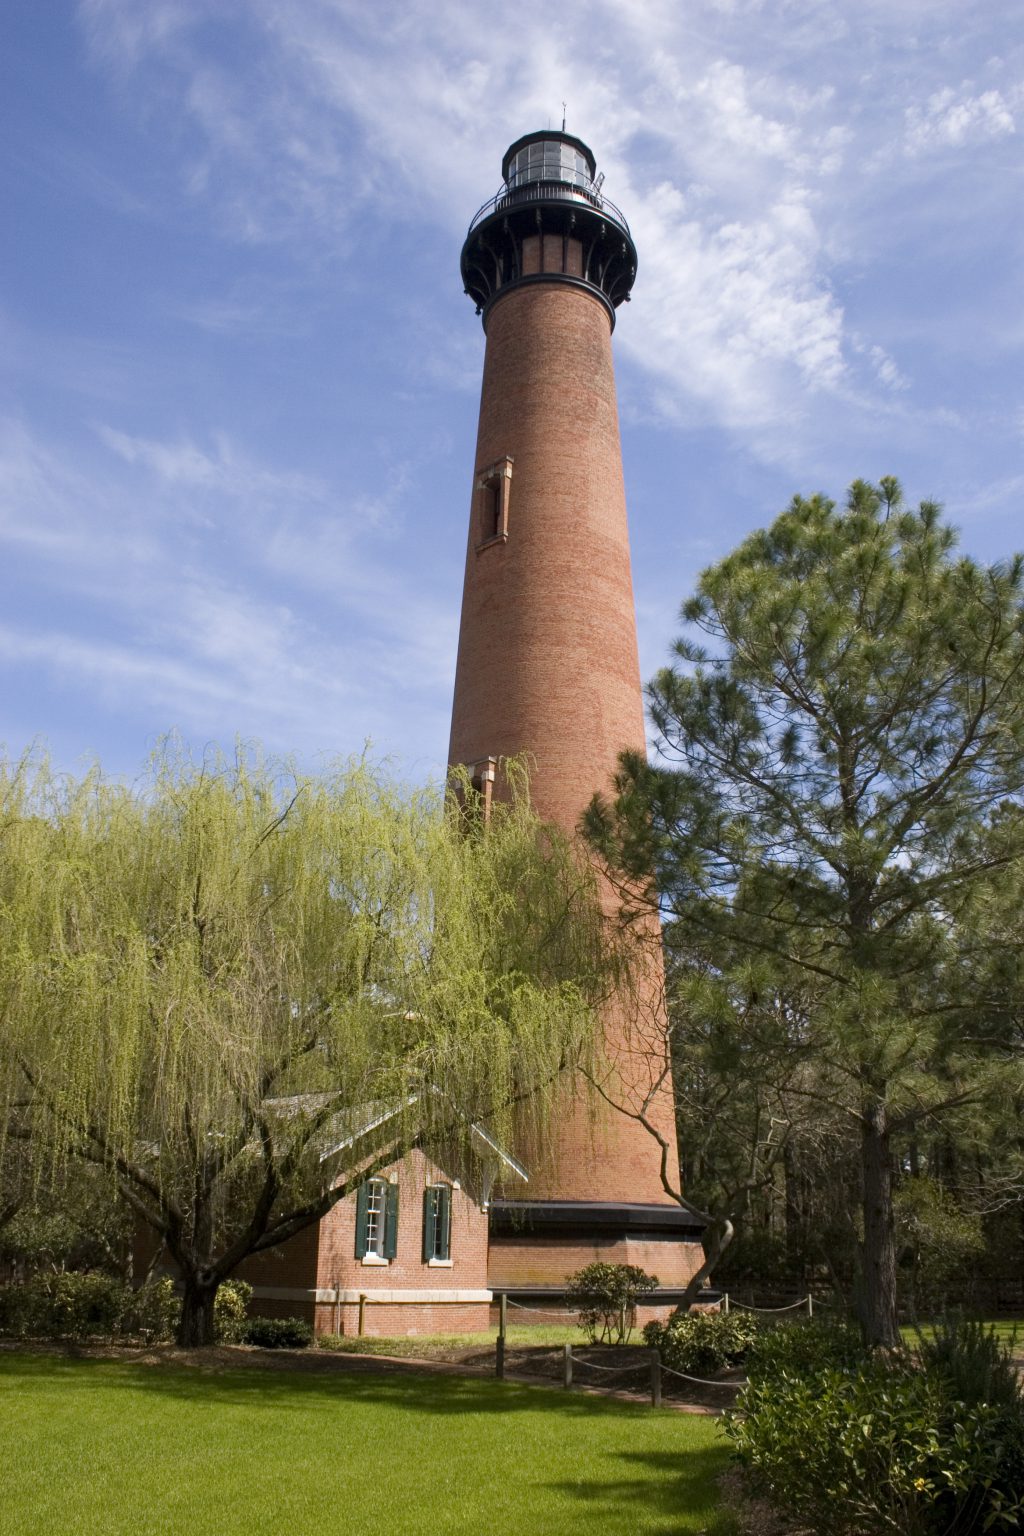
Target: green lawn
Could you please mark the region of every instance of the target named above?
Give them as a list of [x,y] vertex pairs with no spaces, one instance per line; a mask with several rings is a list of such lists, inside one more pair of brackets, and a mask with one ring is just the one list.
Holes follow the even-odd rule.
[[5,1536],[282,1536],[529,1536],[559,1536],[591,1529],[605,1536],[732,1531],[731,1517],[715,1518],[715,1479],[729,1461],[716,1420],[491,1381],[425,1375],[317,1374],[255,1369],[214,1372],[83,1359],[7,1354],[0,1356],[0,1443],[3,1461],[2,1523]]
[[[421,1358],[457,1359],[472,1354],[489,1352],[493,1357],[498,1330],[493,1329],[476,1333],[397,1337],[343,1336],[331,1335],[321,1340],[321,1347],[333,1352],[374,1354]],[[587,1342],[585,1333],[576,1324],[531,1326],[509,1325],[507,1332],[507,1343],[510,1350],[530,1346],[560,1346],[567,1343],[583,1347]],[[638,1329],[634,1334],[632,1342],[643,1343]]]
[[[987,1328],[991,1329],[1000,1341],[1013,1344],[1018,1353],[1024,1353],[1024,1320],[1000,1318],[996,1319],[986,1318],[982,1320]],[[907,1325],[900,1330],[905,1341],[912,1346],[917,1342],[918,1330],[914,1325]],[[922,1323],[919,1331],[926,1337],[931,1337],[934,1332],[934,1325],[930,1323]]]

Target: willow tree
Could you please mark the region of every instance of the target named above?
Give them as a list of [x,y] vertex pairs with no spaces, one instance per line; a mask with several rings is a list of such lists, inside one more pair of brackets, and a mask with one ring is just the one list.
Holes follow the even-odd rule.
[[804,1091],[841,1110],[856,1129],[861,1153],[863,1325],[869,1342],[891,1346],[897,1339],[893,1198],[895,1140],[982,1093],[994,1075],[992,1040],[965,1025],[973,1012],[955,964],[954,923],[972,886],[1019,862],[1024,852],[1020,818],[1006,814],[1024,788],[1024,627],[1021,559],[987,567],[955,554],[955,534],[932,503],[904,509],[898,481],[853,484],[844,511],[823,497],[797,498],[780,518],[704,574],[681,615],[692,631],[676,643],[674,664],[656,677],[648,692],[661,755],[650,768],[634,756],[623,759],[615,797],[591,808],[589,829],[611,862],[640,877],[654,869],[658,892],[680,946],[761,972],[782,992],[797,977],[816,1043],[814,1076]]
[[[250,756],[198,765],[169,751],[142,782],[128,788],[95,774],[59,784],[39,772],[17,814],[21,858],[2,917],[8,963],[3,991],[5,1074],[14,1138],[29,1133],[56,1175],[69,1158],[91,1159],[108,1170],[128,1204],[166,1247],[184,1282],[180,1342],[209,1343],[217,1288],[247,1256],[283,1242],[320,1218],[362,1179],[420,1143],[466,1141],[473,1121],[507,1131],[512,1109],[539,1129],[560,1073],[586,1051],[601,965],[591,876],[553,832],[541,836],[523,795],[494,810],[486,829],[435,792],[408,793],[360,764],[317,778],[299,776]],[[399,1109],[373,1146],[337,1131],[359,1129],[370,1106]]]

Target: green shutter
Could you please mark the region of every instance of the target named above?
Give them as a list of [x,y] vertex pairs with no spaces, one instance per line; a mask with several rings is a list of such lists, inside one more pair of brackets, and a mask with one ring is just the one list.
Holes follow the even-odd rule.
[[356,1213],[355,1250],[355,1258],[360,1259],[365,1258],[367,1251],[367,1221],[368,1185],[364,1183],[358,1187]]
[[433,1256],[433,1238],[434,1200],[435,1190],[429,1187],[424,1190],[423,1211],[422,1256],[424,1262],[428,1262]]
[[452,1192],[449,1184],[437,1188],[437,1218],[440,1228],[441,1240],[439,1257],[446,1260],[450,1258],[451,1196]]
[[398,1217],[398,1184],[387,1183],[386,1211],[383,1252],[383,1257],[389,1260],[395,1260],[397,1249]]

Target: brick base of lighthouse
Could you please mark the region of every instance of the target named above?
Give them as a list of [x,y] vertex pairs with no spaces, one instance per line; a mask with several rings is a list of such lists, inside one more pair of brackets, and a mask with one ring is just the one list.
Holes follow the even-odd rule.
[[702,1224],[677,1207],[606,1202],[550,1201],[497,1201],[491,1208],[487,1284],[495,1294],[503,1293],[524,1311],[515,1321],[545,1323],[545,1311],[560,1307],[567,1275],[593,1262],[636,1265],[659,1279],[659,1289],[644,1304],[642,1321],[667,1315],[682,1298],[684,1288],[703,1260],[701,1241]]

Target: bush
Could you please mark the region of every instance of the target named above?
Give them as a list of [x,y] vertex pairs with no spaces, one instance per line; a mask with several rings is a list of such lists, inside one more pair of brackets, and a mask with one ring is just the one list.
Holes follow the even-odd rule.
[[214,1322],[215,1336],[219,1343],[236,1343],[244,1341],[248,1321],[248,1308],[252,1295],[252,1285],[240,1280],[225,1280],[218,1288],[214,1304]]
[[254,1317],[248,1320],[244,1332],[244,1343],[264,1348],[306,1348],[312,1343],[313,1330],[310,1324],[302,1319],[286,1318]]
[[1021,1381],[1014,1363],[1015,1330],[1011,1342],[1002,1343],[991,1327],[951,1314],[936,1324],[930,1337],[919,1334],[917,1357],[925,1370],[946,1379],[952,1396],[967,1402],[987,1402],[1009,1408],[1021,1405]]
[[169,1275],[146,1281],[142,1286],[127,1295],[120,1322],[120,1332],[132,1336],[140,1336],[152,1342],[173,1340],[181,1310],[181,1297],[176,1293],[173,1279]]
[[94,1335],[112,1336],[117,1330],[128,1292],[123,1282],[104,1273],[60,1272],[36,1275],[23,1284],[4,1287],[0,1293],[0,1331],[17,1337],[82,1338]]
[[742,1363],[759,1336],[760,1326],[751,1314],[743,1314],[693,1311],[675,1314],[664,1323],[651,1322],[643,1330],[644,1341],[650,1347],[658,1349],[663,1363],[671,1369],[698,1376],[708,1376],[728,1366]]
[[637,1266],[595,1262],[570,1275],[566,1282],[566,1301],[568,1306],[578,1308],[578,1325],[585,1330],[590,1342],[612,1342],[623,1345],[628,1339],[636,1322],[636,1305],[638,1300],[658,1287],[658,1279]]
[[1016,1390],[1006,1401],[987,1401],[983,1371],[975,1368],[985,1349],[961,1338],[937,1351],[943,1358],[923,1367],[908,1360],[862,1359],[854,1368],[811,1367],[801,1374],[790,1361],[763,1361],[763,1374],[752,1380],[733,1413],[726,1415],[726,1430],[756,1484],[790,1514],[820,1530],[864,1536],[896,1532],[911,1536],[966,1536],[971,1532],[1019,1530],[1024,1513],[1024,1412]]
[[793,1320],[760,1329],[748,1351],[745,1362],[748,1375],[752,1380],[785,1373],[791,1376],[807,1376],[830,1368],[839,1369],[854,1368],[867,1357],[859,1329],[848,1324]]

